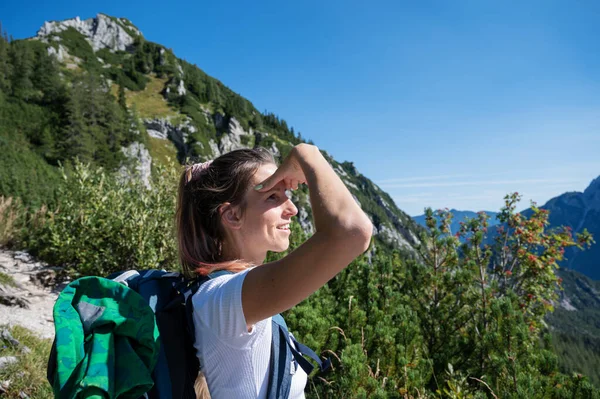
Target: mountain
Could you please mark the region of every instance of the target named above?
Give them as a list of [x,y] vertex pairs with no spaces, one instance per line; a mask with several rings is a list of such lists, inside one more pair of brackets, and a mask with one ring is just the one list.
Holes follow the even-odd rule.
[[[452,233],[456,233],[460,227],[460,222],[464,222],[468,218],[472,219],[477,217],[477,212],[469,211],[461,211],[454,209],[449,210],[453,215],[451,226]],[[497,213],[485,211],[485,212],[489,217],[488,222],[490,227],[498,224],[499,223],[496,217]],[[425,221],[425,214],[421,215],[415,216],[412,218],[420,225],[424,227],[426,226]]]
[[[12,42],[0,38],[0,61],[0,74],[0,111],[4,117],[0,125],[0,195],[23,197],[29,206],[50,198],[53,182],[57,177],[56,166],[76,158],[128,175],[127,164],[135,163],[141,179],[147,184],[153,167],[174,158],[182,164],[189,161],[204,161],[238,148],[266,147],[281,160],[293,146],[306,141],[286,121],[273,113],[260,113],[252,103],[200,69],[176,56],[170,48],[146,40],[140,30],[128,19],[99,14],[95,18],[45,22],[33,38]],[[373,222],[377,242],[386,247],[411,250],[418,241],[419,226],[395,205],[391,197],[358,171],[351,162],[338,162],[323,150],[322,152]],[[307,233],[313,230],[308,190],[296,190],[294,199],[299,208],[298,220]],[[24,170],[17,165],[39,165],[33,170]]]
[[[600,176],[592,181],[588,187],[582,192],[568,192],[551,199],[540,208],[548,209],[550,227],[567,226],[571,228],[574,234],[579,233],[586,229],[594,236],[596,241],[600,243]],[[565,253],[566,260],[560,266],[575,270],[595,280],[600,280],[600,245],[595,244],[584,251],[569,248]],[[529,209],[522,212],[527,217],[533,212]]]

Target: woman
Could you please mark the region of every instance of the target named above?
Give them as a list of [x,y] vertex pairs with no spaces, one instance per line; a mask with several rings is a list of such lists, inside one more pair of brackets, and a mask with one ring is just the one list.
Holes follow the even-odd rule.
[[[196,333],[197,353],[212,398],[266,398],[271,338],[271,317],[294,306],[316,291],[369,247],[372,231],[372,224],[316,146],[301,144],[295,147],[278,168],[271,154],[265,149],[243,149],[224,154],[213,161],[188,167],[181,177],[179,188],[177,219],[180,261],[186,273],[206,275],[217,270],[227,270],[235,273],[225,273],[204,283],[193,298]],[[287,189],[297,189],[300,184],[308,184],[316,233],[282,260],[263,264],[268,251],[280,252],[288,249],[291,218],[299,212],[286,194]],[[300,369],[293,375],[290,398],[303,398],[307,375]]]

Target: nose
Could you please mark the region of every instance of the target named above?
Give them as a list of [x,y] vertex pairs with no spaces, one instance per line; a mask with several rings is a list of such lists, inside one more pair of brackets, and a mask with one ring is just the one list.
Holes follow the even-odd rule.
[[289,197],[285,203],[285,213],[291,217],[295,216],[298,212],[298,209]]

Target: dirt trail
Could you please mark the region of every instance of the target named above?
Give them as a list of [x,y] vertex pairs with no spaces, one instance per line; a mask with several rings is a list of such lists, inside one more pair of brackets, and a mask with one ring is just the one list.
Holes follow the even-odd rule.
[[43,338],[54,338],[53,307],[59,293],[66,284],[55,285],[55,277],[60,268],[51,267],[31,257],[27,252],[17,251],[12,251],[0,248],[0,272],[12,277],[16,283],[16,287],[0,284],[0,324],[20,325],[33,331]]

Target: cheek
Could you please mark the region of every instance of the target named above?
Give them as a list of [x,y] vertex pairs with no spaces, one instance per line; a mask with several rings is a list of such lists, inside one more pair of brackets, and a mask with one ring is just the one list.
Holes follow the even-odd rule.
[[266,231],[270,231],[273,229],[275,229],[280,220],[279,215],[276,210],[276,208],[274,208],[267,211],[262,215],[261,222],[263,226],[263,227]]
[[253,209],[252,212],[247,213],[245,223],[249,231],[253,233],[261,233],[267,231],[268,233],[268,229],[276,223],[277,217],[272,211],[272,209]]

